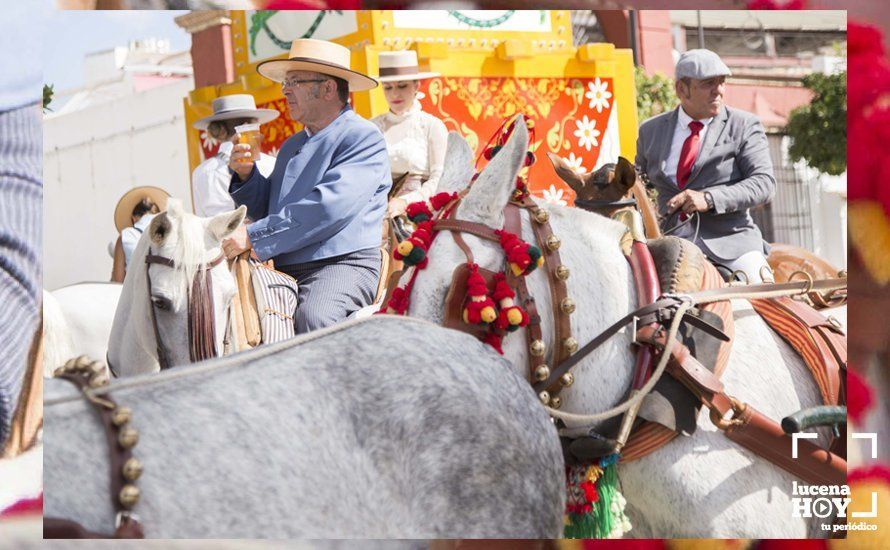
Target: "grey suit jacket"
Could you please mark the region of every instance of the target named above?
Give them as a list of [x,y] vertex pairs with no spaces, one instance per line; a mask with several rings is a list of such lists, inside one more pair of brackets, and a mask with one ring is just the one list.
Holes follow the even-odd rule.
[[[699,233],[705,253],[713,260],[733,260],[750,251],[757,250],[768,254],[769,248],[747,210],[771,200],[775,192],[775,179],[763,126],[753,114],[724,106],[709,127],[696,159],[686,188],[702,191],[707,190],[713,198],[714,210],[701,214]],[[660,215],[666,216],[668,200],[680,192],[677,186],[664,172],[678,118],[678,109],[650,118],[641,125],[638,136],[636,162],[640,170],[645,173],[658,192],[658,208]],[[678,212],[662,221],[665,229],[678,224]]]

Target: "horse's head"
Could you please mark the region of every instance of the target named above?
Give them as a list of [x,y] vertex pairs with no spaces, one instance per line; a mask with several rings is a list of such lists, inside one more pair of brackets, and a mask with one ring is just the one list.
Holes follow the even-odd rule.
[[604,201],[615,202],[629,195],[636,181],[636,174],[634,166],[624,157],[619,157],[618,162],[606,164],[597,170],[585,173],[580,173],[573,168],[567,160],[553,153],[548,152],[548,156],[557,174],[576,194],[576,200],[591,201]]
[[[571,273],[566,282],[568,293],[577,306],[571,318],[571,333],[578,343],[586,343],[629,310],[635,299],[628,264],[618,244],[626,228],[619,223],[583,210],[544,204],[554,235],[561,239],[559,249],[560,265]],[[526,159],[529,140],[525,125],[520,117],[508,141],[495,155],[466,192],[454,215],[455,219],[485,225],[493,229],[502,229],[505,223],[504,210],[516,187],[516,179]],[[574,412],[597,412],[619,401],[629,383],[632,357],[627,337],[612,338],[576,367],[578,382],[564,391],[565,401]],[[410,295],[408,314],[442,324],[455,269],[467,262],[467,258],[449,231],[442,231],[435,238],[428,252],[428,265],[418,275]],[[548,266],[535,270],[525,278],[529,292],[537,305],[545,348],[545,361],[552,364],[554,348],[568,344],[554,341],[554,311],[547,269],[557,270],[561,266]],[[474,174],[472,150],[458,134],[449,135],[444,172],[438,188],[440,192],[463,191]],[[463,232],[462,237],[472,252],[474,261],[481,269],[498,272],[506,268],[505,254],[498,243]],[[504,354],[523,375],[527,375],[529,351],[524,328],[504,337],[502,345]],[[533,220],[526,210],[520,213],[522,230],[520,236],[525,242],[535,243]],[[596,364],[609,365],[614,369],[604,380],[604,372],[595,370]],[[404,285],[410,280],[412,270],[408,270],[400,282]]]
[[236,285],[222,254],[221,242],[243,223],[246,211],[245,207],[210,218],[200,218],[184,211],[179,201],[170,201],[167,210],[155,217],[142,237],[131,259],[115,318],[109,345],[108,360],[117,375],[121,376],[156,371],[163,367],[184,364],[222,354],[223,342],[228,324],[229,305],[236,291]]

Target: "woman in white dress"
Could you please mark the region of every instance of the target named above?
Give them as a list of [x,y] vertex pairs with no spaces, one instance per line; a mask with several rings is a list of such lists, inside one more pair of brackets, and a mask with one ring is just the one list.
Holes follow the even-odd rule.
[[420,94],[420,80],[436,77],[439,73],[419,72],[416,51],[403,51],[381,52],[379,58],[379,80],[390,108],[388,112],[372,119],[384,135],[389,154],[393,179],[397,187],[391,195],[388,208],[388,217],[395,217],[404,213],[408,204],[419,201],[427,201],[434,194],[442,174],[447,143],[447,131],[443,122],[436,117],[423,111],[419,102]]

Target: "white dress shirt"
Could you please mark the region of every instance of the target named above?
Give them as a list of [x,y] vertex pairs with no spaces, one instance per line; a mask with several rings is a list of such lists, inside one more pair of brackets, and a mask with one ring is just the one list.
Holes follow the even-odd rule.
[[155,216],[155,214],[144,214],[133,226],[125,228],[121,233],[121,242],[125,258],[125,264],[128,268],[132,254],[136,247],[143,233]]
[[[674,131],[670,151],[664,166],[664,173],[677,185],[677,180],[676,176],[682,148],[685,141],[692,133],[689,127],[689,123],[695,120],[685,113],[681,105],[678,109],[678,121]],[[699,150],[704,140],[710,124],[713,120],[713,117],[707,119],[699,120],[704,126],[699,133]]]
[[408,172],[409,178],[398,196],[408,202],[427,201],[434,195],[443,172],[448,132],[443,122],[438,118],[423,111],[419,102],[415,100],[411,110],[401,115],[396,115],[390,111],[371,120],[383,133],[386,142],[392,173],[396,177]]
[[[219,146],[219,150],[216,155],[205,160],[193,171],[192,186],[195,214],[202,217],[210,217],[225,212],[234,210],[236,206],[228,191],[232,176],[228,165],[234,145],[232,142],[224,142]],[[263,176],[268,177],[271,173],[275,164],[275,157],[262,153],[260,159],[256,162],[257,168]]]

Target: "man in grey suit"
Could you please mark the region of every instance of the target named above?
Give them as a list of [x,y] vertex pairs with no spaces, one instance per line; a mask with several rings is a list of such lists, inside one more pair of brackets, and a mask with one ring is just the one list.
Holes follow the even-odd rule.
[[750,283],[772,278],[766,259],[769,248],[749,213],[749,209],[770,201],[775,191],[775,180],[763,126],[753,114],[723,105],[726,77],[732,73],[716,53],[703,49],[685,51],[677,63],[675,88],[681,104],[678,108],[645,121],[640,127],[637,145],[636,164],[658,191],[658,206],[664,229],[668,230],[685,221],[673,234],[691,240],[715,263],[734,271],[745,271]]

